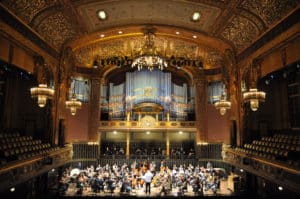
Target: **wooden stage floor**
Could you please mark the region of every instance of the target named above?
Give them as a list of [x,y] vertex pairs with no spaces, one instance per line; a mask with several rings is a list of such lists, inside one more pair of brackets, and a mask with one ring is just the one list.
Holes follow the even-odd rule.
[[208,196],[206,197],[213,196],[225,196],[223,197],[229,196],[233,196],[233,195],[232,191],[228,189],[227,184],[227,180],[221,180],[220,187],[220,188],[215,195],[212,190],[203,191],[203,195],[199,194],[193,192],[192,187],[188,184],[187,191],[182,194],[179,192],[178,188],[174,188],[166,195],[160,193],[161,191],[161,187],[155,187],[151,186],[151,193],[150,195],[145,193],[145,187],[134,189],[129,193],[120,193],[120,188],[118,187],[114,190],[114,194],[107,191],[98,193],[95,193],[89,188],[84,189],[82,194],[77,194],[76,191],[75,184],[70,186],[63,197],[67,198],[70,197],[70,198],[77,197],[85,197],[83,198],[92,197],[118,197],[122,198],[124,197],[128,198],[135,197],[139,198],[148,197],[154,198],[161,197],[168,197],[166,198],[172,197],[170,198],[177,197],[203,197]]

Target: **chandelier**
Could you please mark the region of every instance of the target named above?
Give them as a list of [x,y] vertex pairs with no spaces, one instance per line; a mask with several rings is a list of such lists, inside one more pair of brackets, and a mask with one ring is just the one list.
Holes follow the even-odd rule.
[[134,58],[131,66],[132,68],[137,67],[139,71],[145,68],[151,71],[155,68],[162,70],[168,66],[167,62],[164,58],[159,55],[154,44],[154,39],[155,37],[153,28],[146,28],[145,31],[145,43],[142,48],[138,55]]
[[225,97],[221,97],[220,101],[219,101],[214,104],[216,108],[217,109],[218,109],[221,115],[225,115],[227,111],[227,109],[230,109],[231,107],[231,102],[226,100]]
[[226,97],[225,86],[223,83],[223,92],[219,101],[218,101],[214,104],[217,110],[219,110],[219,111],[221,115],[225,115],[227,111],[227,109],[230,109],[231,107],[231,102],[226,100]]
[[74,94],[71,99],[72,100],[69,100],[65,102],[66,104],[66,108],[69,109],[70,109],[71,115],[74,115],[72,116],[76,115],[77,109],[80,109],[82,105],[82,103],[78,100],[76,98],[75,94]]
[[243,94],[243,98],[245,102],[250,102],[250,107],[252,111],[257,111],[259,107],[259,102],[263,102],[265,101],[266,93],[262,91],[258,91],[258,89],[256,88],[251,88],[253,89],[248,89],[250,90],[244,93]]
[[71,115],[74,115],[72,116],[76,115],[77,109],[80,109],[82,105],[81,101],[77,100],[75,92],[75,83],[74,81],[73,94],[70,100],[69,100],[65,102],[67,110],[68,109],[70,109]]
[[54,94],[54,90],[51,88],[47,87],[47,84],[39,84],[39,86],[38,87],[34,87],[30,89],[31,95],[31,97],[39,99],[38,100],[38,106],[41,107],[45,107],[47,100],[52,98]]
[[258,90],[255,85],[255,79],[256,75],[253,73],[256,72],[257,74],[257,71],[254,71],[252,65],[254,64],[251,64],[250,69],[250,81],[251,85],[249,91],[243,93],[243,98],[244,102],[250,102],[250,107],[252,111],[257,111],[259,107],[259,102],[263,102],[265,101],[266,93],[262,91],[258,91]]

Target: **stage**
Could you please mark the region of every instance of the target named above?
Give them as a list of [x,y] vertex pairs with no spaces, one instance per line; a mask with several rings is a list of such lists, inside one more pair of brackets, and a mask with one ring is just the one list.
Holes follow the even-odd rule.
[[82,194],[78,194],[77,191],[76,186],[75,184],[71,184],[67,191],[66,191],[64,195],[61,195],[61,198],[80,198],[85,197],[83,198],[96,197],[119,197],[123,198],[125,197],[130,198],[135,197],[139,198],[148,197],[154,198],[161,197],[173,198],[180,197],[210,197],[208,198],[215,197],[229,197],[234,196],[233,191],[229,190],[227,184],[228,184],[227,179],[223,179],[225,180],[221,180],[220,186],[220,190],[219,188],[215,194],[211,189],[207,190],[203,190],[202,194],[200,190],[198,193],[194,193],[193,190],[192,186],[188,185],[187,187],[187,191],[182,192],[177,188],[172,188],[172,190],[168,193],[167,194],[161,193],[161,187],[157,187],[151,186],[151,193],[150,195],[145,193],[145,187],[142,187],[134,189],[129,193],[121,193],[120,191],[120,187],[116,187],[116,188],[113,193],[110,192],[106,190],[99,193],[94,192],[88,187],[83,190]]

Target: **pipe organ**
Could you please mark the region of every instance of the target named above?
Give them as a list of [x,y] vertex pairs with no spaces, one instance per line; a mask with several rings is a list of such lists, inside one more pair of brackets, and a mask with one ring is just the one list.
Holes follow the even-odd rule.
[[[130,115],[132,120],[138,120],[143,116],[150,114],[153,114],[153,110],[157,111],[156,113],[156,120],[167,120],[167,114],[170,120],[187,120],[187,112],[194,112],[194,88],[184,83],[182,85],[178,85],[172,82],[172,77],[171,73],[158,70],[148,71],[150,70],[141,70],[143,71],[126,72],[125,82],[117,85],[110,82],[106,85],[101,85],[101,96],[100,103],[101,112],[107,112],[109,115],[109,120],[123,120]],[[140,108],[142,104],[147,104],[146,108],[142,109]],[[163,108],[160,109],[154,108],[158,106]],[[137,113],[136,110],[142,110]],[[149,107],[149,105],[153,105],[153,107]]]
[[69,99],[71,99],[73,95],[74,94],[75,94],[77,99],[83,102],[87,102],[89,101],[90,91],[90,83],[88,79],[78,78],[71,78],[71,84],[69,90]]

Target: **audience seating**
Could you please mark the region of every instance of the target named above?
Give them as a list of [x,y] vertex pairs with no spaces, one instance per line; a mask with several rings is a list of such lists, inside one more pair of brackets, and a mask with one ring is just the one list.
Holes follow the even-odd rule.
[[252,143],[246,144],[245,143],[243,148],[236,148],[237,151],[243,152],[249,155],[258,156],[266,159],[288,163],[289,165],[299,167],[300,165],[299,159],[300,151],[300,136],[296,135],[276,134],[272,137],[264,137],[260,140],[254,140]]
[[33,136],[21,136],[19,132],[15,132],[13,133],[0,133],[0,165],[3,165],[7,163],[12,161],[23,160],[39,155],[47,154],[48,153],[54,150],[58,147],[53,147],[48,143],[42,143],[42,141],[38,139],[36,140],[31,137]]

